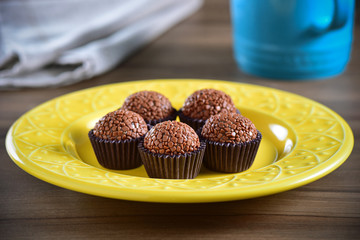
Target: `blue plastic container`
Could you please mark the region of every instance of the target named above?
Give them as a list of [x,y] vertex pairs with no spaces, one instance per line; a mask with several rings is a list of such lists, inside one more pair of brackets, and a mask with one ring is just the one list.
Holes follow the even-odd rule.
[[308,80],[332,77],[343,72],[350,58],[354,13],[354,0],[231,0],[231,8],[234,43],[234,55],[239,66],[245,73],[268,78],[292,80]]

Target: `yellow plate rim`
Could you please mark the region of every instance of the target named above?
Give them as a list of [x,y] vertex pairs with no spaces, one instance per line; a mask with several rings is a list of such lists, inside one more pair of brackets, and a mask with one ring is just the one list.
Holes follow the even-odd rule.
[[[9,130],[6,137],[6,148],[9,155],[16,164],[25,171],[34,176],[40,179],[55,185],[72,190],[93,195],[119,199],[152,202],[171,202],[175,203],[208,202],[227,201],[251,198],[269,195],[281,192],[299,187],[314,181],[328,174],[336,169],[347,159],[351,152],[354,144],[354,138],[351,129],[344,119],[332,110],[317,102],[299,95],[277,89],[249,84],[215,80],[199,79],[158,79],[156,80],[146,80],[111,84],[94,87],[66,94],[55,98],[43,103],[22,115],[19,119],[15,121]],[[257,89],[264,91],[269,91],[302,100],[309,104],[325,110],[334,116],[343,129],[344,139],[337,152],[324,162],[311,169],[290,177],[270,182],[256,184],[243,187],[239,190],[235,187],[206,189],[186,190],[167,188],[166,185],[183,180],[168,180],[158,179],[156,180],[166,187],[162,189],[142,189],[117,186],[116,187],[93,183],[60,175],[52,172],[40,167],[18,153],[13,141],[14,129],[23,118],[48,103],[54,101],[78,94],[86,93],[87,91],[104,89],[122,85],[149,84],[170,84],[174,84],[187,83],[203,85],[221,85],[236,86]],[[184,181],[198,181],[196,179]]]

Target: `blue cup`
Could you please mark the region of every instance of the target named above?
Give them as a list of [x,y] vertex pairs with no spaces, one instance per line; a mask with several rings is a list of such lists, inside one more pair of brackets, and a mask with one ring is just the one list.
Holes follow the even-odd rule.
[[231,8],[234,44],[234,52],[237,63],[243,72],[261,77],[292,80],[306,80],[332,77],[343,72],[350,58],[354,12],[354,0],[231,0]]

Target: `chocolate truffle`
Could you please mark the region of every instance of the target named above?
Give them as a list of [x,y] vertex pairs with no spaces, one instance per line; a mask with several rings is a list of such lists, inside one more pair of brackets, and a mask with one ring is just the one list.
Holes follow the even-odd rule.
[[173,155],[183,154],[197,150],[200,146],[200,142],[198,136],[194,130],[186,124],[180,122],[174,121],[168,121],[157,124],[153,127],[146,135],[144,139],[144,147],[154,153]]
[[182,108],[182,111],[185,116],[195,119],[200,119],[205,120],[209,118],[210,116],[215,115],[223,111],[231,112],[235,113],[236,109],[234,104],[230,96],[223,92],[218,90],[212,89],[203,89],[195,92],[187,98]]
[[144,140],[140,142],[138,146],[141,158],[148,176],[152,178],[179,179],[191,179],[196,177],[199,173],[201,168],[206,145],[204,141],[199,141],[199,137],[191,127],[183,123],[174,121],[165,121],[154,126],[145,136]]
[[206,120],[211,116],[223,112],[229,112],[233,113],[237,112],[240,113],[235,107],[233,102],[230,96],[221,91],[213,89],[203,89],[195,92],[187,98],[182,108],[178,111],[178,115],[181,121],[191,126],[193,129],[197,130],[204,125]]
[[256,129],[254,124],[247,118],[236,113],[225,112],[212,116],[208,119],[203,127],[198,130],[202,139],[206,142],[206,148],[203,165],[208,169],[220,172],[235,173],[244,171],[250,168],[253,163],[259,147],[262,137],[261,133]]
[[137,146],[140,141],[148,130],[147,126],[143,118],[139,114],[126,110],[117,110],[107,114],[98,121],[93,129],[89,131],[88,135],[99,164],[106,168],[120,170],[132,169],[141,166],[142,164],[141,158]]
[[208,119],[203,127],[201,134],[206,139],[216,142],[226,143],[230,143],[234,144],[242,142],[247,142],[255,139],[257,135],[257,130],[254,124],[247,118],[239,114],[235,113],[230,113],[226,114],[220,114],[212,116]]
[[[125,102],[121,108],[130,110],[137,113],[141,115],[148,124],[154,125],[162,121],[171,120],[176,120],[176,110],[172,106],[168,98],[161,94],[157,92],[153,91],[141,91],[133,94],[126,98]],[[155,121],[157,122],[150,122]]]
[[147,126],[143,118],[138,114],[134,112],[126,110],[117,110],[113,112],[108,113],[97,122],[93,130],[94,135],[102,139],[109,140],[118,140],[133,139],[138,138],[144,135],[148,130]]

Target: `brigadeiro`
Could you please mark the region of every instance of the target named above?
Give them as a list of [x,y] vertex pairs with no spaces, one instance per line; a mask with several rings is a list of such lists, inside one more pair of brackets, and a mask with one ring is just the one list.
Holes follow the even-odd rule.
[[229,112],[233,113],[238,112],[240,113],[236,108],[230,96],[223,92],[219,90],[211,89],[202,89],[195,92],[186,99],[182,107],[178,113],[181,121],[186,123],[196,130],[204,125],[206,120],[212,116],[220,113],[221,112]]
[[139,114],[144,118],[145,122],[151,125],[155,125],[158,123],[169,120],[175,120],[177,116],[177,111],[172,107],[171,103],[168,98],[161,94],[157,92],[153,91],[141,91],[133,94],[127,97],[122,107],[120,108],[129,110],[135,112]]
[[107,114],[98,121],[93,129],[89,131],[88,135],[99,163],[106,168],[118,170],[123,170],[136,168],[142,165],[142,162],[137,147],[139,142],[148,131],[148,127],[143,118],[138,114],[131,111],[121,109]]
[[199,138],[195,131],[189,126],[187,124],[175,121],[166,121],[156,125],[145,135],[144,140],[140,142],[138,146],[141,158],[147,173],[152,178],[179,179],[190,179],[194,178],[199,174],[205,150],[206,145],[204,141],[200,142]]
[[256,128],[254,124],[247,118],[237,113],[222,113],[212,116],[208,119],[203,127],[199,130],[201,138],[205,139],[206,145],[206,149],[204,159],[204,166],[214,171],[230,173],[242,172],[250,168],[253,163],[259,147],[262,137],[261,133]]

